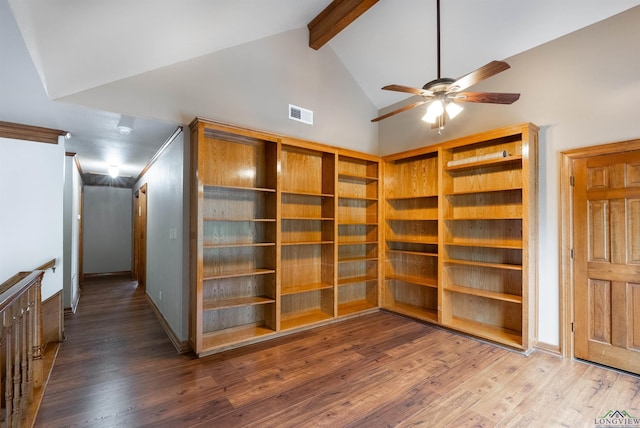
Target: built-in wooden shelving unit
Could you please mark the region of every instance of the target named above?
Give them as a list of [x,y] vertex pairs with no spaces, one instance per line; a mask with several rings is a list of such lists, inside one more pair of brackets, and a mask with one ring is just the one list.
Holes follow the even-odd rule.
[[382,308],[521,349],[531,347],[536,284],[537,190],[537,128],[527,123],[380,158],[376,156],[197,119],[191,125],[192,188],[191,203],[191,237],[192,281],[190,341],[197,355],[203,355],[339,319],[378,310]]
[[191,239],[192,278],[190,340],[195,353],[202,355],[259,340],[343,317],[378,309],[379,235],[380,161],[378,157],[230,126],[196,118],[191,125],[192,190]]
[[537,191],[537,127],[528,124],[500,129],[451,141],[435,147],[427,147],[385,157],[385,222],[386,254],[383,308],[445,326],[516,348],[527,349],[531,346],[533,323],[530,319],[534,312],[536,283]]
[[439,169],[439,147],[432,147],[385,158],[385,263],[382,306],[389,310],[430,322],[438,322],[438,267]]
[[379,199],[381,188],[379,159],[372,157],[340,154],[338,158],[338,265],[338,316],[344,316],[378,307],[378,282],[380,273],[379,252],[379,221],[381,214]]
[[514,347],[528,349],[532,338],[533,324],[530,320],[535,299],[537,263],[536,245],[537,233],[537,128],[532,125],[523,125],[494,131],[445,143],[442,148],[442,227],[441,252],[442,324],[459,330]]

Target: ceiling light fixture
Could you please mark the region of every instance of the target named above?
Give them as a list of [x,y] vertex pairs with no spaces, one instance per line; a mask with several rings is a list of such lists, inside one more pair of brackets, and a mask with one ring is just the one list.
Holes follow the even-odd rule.
[[108,171],[109,175],[113,178],[117,178],[119,174],[119,167],[116,165],[110,165],[108,169]]
[[439,121],[445,111],[450,120],[451,119],[455,118],[459,113],[463,111],[464,108],[452,101],[446,101],[445,103],[440,99],[436,99],[431,102],[427,108],[426,113],[423,117],[422,120],[428,123],[434,124]]
[[128,135],[132,133],[133,132],[133,128],[134,118],[129,116],[121,115],[120,119],[116,128],[118,132],[122,135]]

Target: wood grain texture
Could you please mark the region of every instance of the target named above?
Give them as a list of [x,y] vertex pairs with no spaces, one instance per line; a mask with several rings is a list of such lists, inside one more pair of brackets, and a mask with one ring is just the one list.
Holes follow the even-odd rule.
[[[143,291],[130,282],[107,277],[87,282],[77,313],[66,317],[67,340],[62,343],[35,427],[73,426],[272,427],[369,427],[421,425],[436,426],[588,426],[610,409],[624,409],[634,416],[640,413],[640,378],[540,352],[526,356],[383,311],[198,359],[192,354],[178,354],[146,304]],[[126,311],[113,311],[114,307],[127,307]]]
[[334,0],[319,14],[308,24],[309,34],[309,47],[317,50],[329,41],[336,35],[354,21],[376,3],[379,0]]
[[0,137],[13,139],[30,141],[54,144],[58,144],[58,138],[67,134],[67,131],[15,123],[0,121]]

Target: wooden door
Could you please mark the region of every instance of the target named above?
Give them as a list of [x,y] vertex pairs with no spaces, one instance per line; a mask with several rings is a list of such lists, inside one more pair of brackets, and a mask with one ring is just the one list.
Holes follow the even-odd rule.
[[138,281],[138,285],[144,287],[146,284],[146,246],[147,224],[147,185],[146,183],[135,193],[134,216],[134,250],[133,271],[135,279]]
[[640,374],[640,151],[596,156],[573,161],[575,182],[573,211],[574,221],[575,278],[574,289],[575,327],[575,357]]

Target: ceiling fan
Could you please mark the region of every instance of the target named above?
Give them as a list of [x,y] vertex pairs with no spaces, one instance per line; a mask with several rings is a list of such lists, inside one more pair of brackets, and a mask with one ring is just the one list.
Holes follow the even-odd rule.
[[423,99],[370,120],[376,122],[427,103],[430,103],[422,120],[432,124],[433,128],[444,128],[444,111],[452,119],[464,109],[456,103],[464,102],[505,104],[511,104],[519,99],[520,93],[460,92],[471,86],[511,67],[504,61],[492,61],[478,69],[457,79],[447,78],[441,78],[440,69],[440,0],[436,0],[437,14],[437,72],[438,78],[427,83],[421,89],[395,84],[384,86],[383,90],[402,92],[422,96]]

